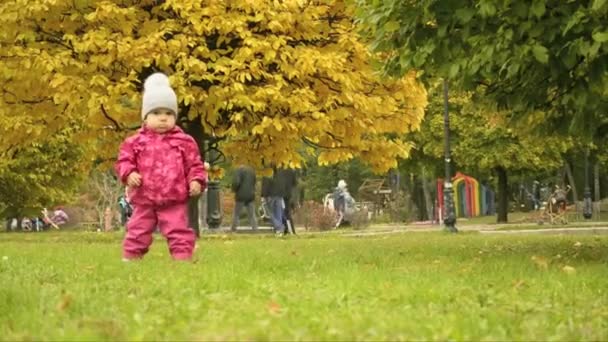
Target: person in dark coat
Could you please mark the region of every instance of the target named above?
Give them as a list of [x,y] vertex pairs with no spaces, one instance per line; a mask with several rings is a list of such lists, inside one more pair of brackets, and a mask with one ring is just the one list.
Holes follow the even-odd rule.
[[280,169],[276,172],[276,176],[282,199],[283,197],[284,207],[282,221],[288,232],[295,234],[295,229],[292,218],[292,195],[297,185],[297,175],[296,170],[292,169]]
[[235,231],[239,223],[239,217],[243,207],[247,208],[248,217],[249,223],[254,231],[258,229],[255,211],[255,191],[256,177],[254,169],[249,166],[241,165],[234,172],[232,184],[232,190],[235,195],[235,205],[231,230]]
[[283,218],[285,205],[283,198],[283,194],[284,192],[283,187],[278,177],[278,172],[275,170],[272,177],[264,177],[262,181],[262,195],[265,199],[265,201],[270,212],[272,226],[277,235],[283,235],[285,232],[285,226],[283,222]]

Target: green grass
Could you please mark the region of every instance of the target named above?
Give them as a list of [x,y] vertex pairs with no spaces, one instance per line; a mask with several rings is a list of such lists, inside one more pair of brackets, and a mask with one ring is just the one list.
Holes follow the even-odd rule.
[[550,224],[546,223],[541,225],[537,224],[518,224],[499,226],[494,230],[501,231],[505,231],[528,230],[536,230],[559,229],[565,228],[576,229],[583,229],[604,228],[608,227],[608,222],[604,222],[602,223],[580,223],[558,224]]
[[[603,236],[487,236],[479,234],[409,233],[359,238],[312,234],[305,237],[280,239],[261,236],[209,236],[200,241],[195,263],[170,262],[164,241],[158,238],[142,262],[124,263],[120,261],[120,234],[54,232],[56,233],[0,234],[0,340],[569,340],[608,340],[608,238]],[[564,272],[564,266],[571,266],[575,272]]]
[[558,224],[552,225],[546,217],[543,225],[538,225],[539,217],[539,212],[512,212],[508,214],[508,223],[496,223],[496,215],[488,216],[481,216],[469,218],[457,218],[457,225],[464,226],[486,225],[491,226],[505,226],[501,229],[509,229],[508,226],[518,226],[525,225],[533,228],[536,227],[552,228],[574,226],[597,226],[601,225],[608,226],[608,213],[594,213],[592,219],[588,220],[584,219],[581,214],[569,213],[567,216],[568,224]]

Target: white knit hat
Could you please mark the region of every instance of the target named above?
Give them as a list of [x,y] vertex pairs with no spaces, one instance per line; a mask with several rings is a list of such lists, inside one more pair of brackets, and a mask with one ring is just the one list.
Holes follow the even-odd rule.
[[168,77],[162,73],[154,73],[147,78],[144,83],[144,89],[142,105],[142,120],[145,119],[146,115],[152,111],[159,108],[165,108],[174,112],[177,117],[178,110],[177,97],[174,91],[171,87]]

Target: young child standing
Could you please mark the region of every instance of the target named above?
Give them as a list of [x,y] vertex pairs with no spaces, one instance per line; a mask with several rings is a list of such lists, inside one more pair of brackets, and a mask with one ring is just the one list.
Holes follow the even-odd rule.
[[166,75],[157,73],[147,78],[144,84],[142,111],[143,126],[137,134],[126,139],[121,145],[115,169],[121,181],[128,186],[130,200],[134,207],[134,211],[127,225],[128,229],[123,244],[123,261],[142,258],[147,252],[152,240],[153,232],[157,226],[168,242],[171,255],[176,260],[191,260],[195,242],[195,232],[188,227],[187,208],[188,197],[200,194],[207,184],[207,176],[197,145],[192,137],[184,133],[176,124],[178,109],[177,98]]

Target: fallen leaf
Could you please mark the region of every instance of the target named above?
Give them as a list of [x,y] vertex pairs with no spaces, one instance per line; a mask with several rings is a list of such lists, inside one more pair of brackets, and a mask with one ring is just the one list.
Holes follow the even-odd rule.
[[62,312],[66,310],[70,305],[72,301],[72,297],[68,294],[64,294],[61,299],[59,303],[57,305],[57,310]]
[[578,241],[574,243],[574,247],[578,247],[577,248],[582,246],[582,243]]
[[574,274],[576,273],[576,269],[574,267],[567,265],[565,265],[562,269],[562,271],[568,274]]
[[268,311],[272,314],[277,314],[281,312],[281,306],[277,303],[273,301],[269,303],[267,307]]
[[527,284],[526,283],[525,280],[521,279],[518,280],[513,282],[513,287],[514,289],[518,289],[523,286]]
[[543,257],[536,256],[532,256],[531,259],[538,268],[546,270],[548,267],[548,261]]

